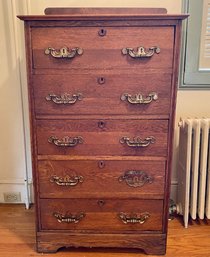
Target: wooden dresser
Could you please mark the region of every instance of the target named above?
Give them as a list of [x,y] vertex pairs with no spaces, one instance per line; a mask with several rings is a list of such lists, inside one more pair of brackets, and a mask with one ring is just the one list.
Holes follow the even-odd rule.
[[54,252],[63,247],[113,247],[142,249],[148,254],[164,254],[166,249],[168,209],[171,167],[172,145],[180,39],[181,20],[187,15],[167,15],[166,13],[144,14],[141,9],[69,9],[64,16],[61,9],[55,14],[53,9],[46,9],[47,15],[35,16],[19,16],[25,23],[29,97],[31,124],[31,137],[33,160],[33,174],[36,208],[37,252]]

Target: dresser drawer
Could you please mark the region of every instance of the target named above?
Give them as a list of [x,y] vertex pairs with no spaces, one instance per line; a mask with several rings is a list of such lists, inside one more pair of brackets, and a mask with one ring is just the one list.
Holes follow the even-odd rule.
[[105,160],[85,161],[79,160],[77,161],[39,161],[38,164],[39,190],[41,198],[83,198],[90,197],[88,198],[96,197],[100,194],[101,197],[125,197],[153,198],[157,198],[162,199],[164,194],[165,168],[165,161],[140,161],[134,160],[130,161],[126,160]]
[[123,75],[109,73],[107,74],[100,73],[102,74],[96,74],[84,75],[86,74],[68,76],[60,75],[37,75],[33,76],[34,92],[35,98],[35,111],[37,115],[48,114],[46,115],[75,114],[154,114],[170,114],[171,84],[171,74],[164,73],[164,74],[153,73],[147,74],[139,74],[133,75],[128,73]]
[[119,231],[162,231],[162,222],[163,200],[130,200],[94,199],[59,199],[61,200],[52,199],[54,200],[40,199],[41,214],[41,230],[88,230],[101,231],[101,233],[105,233],[109,231],[116,233]]
[[168,120],[110,120],[105,119],[101,120],[36,120],[38,154],[53,155],[95,155],[93,156],[102,155],[136,155],[163,156],[167,156]]
[[[101,31],[101,27],[76,27],[32,28],[32,40],[33,62],[33,68],[38,69],[97,69],[129,69],[129,71],[141,68],[166,68],[168,69],[172,67],[173,56],[174,32],[173,26],[163,27],[150,27],[132,27],[128,28],[124,27],[110,27],[102,28],[106,31],[105,35],[99,35]],[[135,53],[140,46],[145,48],[146,53],[150,47],[158,47],[160,50],[160,54],[159,52],[148,58],[134,58],[126,54],[121,53],[123,48],[133,48]],[[65,50],[61,49],[64,47],[69,47],[70,56],[74,55],[74,58],[62,58],[52,57],[58,55],[48,48],[52,48],[54,49],[63,56],[68,55]],[[78,52],[71,50],[76,48],[80,48]],[[144,49],[138,51],[143,54]]]

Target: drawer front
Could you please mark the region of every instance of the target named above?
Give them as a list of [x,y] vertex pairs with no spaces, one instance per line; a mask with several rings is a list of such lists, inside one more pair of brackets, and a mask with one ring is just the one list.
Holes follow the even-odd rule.
[[94,199],[59,199],[61,200],[52,199],[54,200],[40,199],[41,214],[41,230],[48,230],[90,230],[99,231],[102,233],[109,231],[116,233],[119,231],[162,231],[162,220],[163,200],[130,200]]
[[150,114],[170,114],[171,84],[171,74],[166,73],[162,74],[155,73],[151,74],[138,74],[134,75],[130,74],[102,74],[96,75],[92,74],[88,75],[83,74],[67,76],[63,75],[37,75],[33,76],[33,85],[35,98],[35,111],[37,115],[46,114],[52,115],[67,114]]
[[38,154],[53,155],[85,155],[83,156],[92,155],[96,156],[99,155],[133,155],[146,156],[144,155],[153,156],[167,156],[167,146],[168,120],[110,120],[105,119],[101,120],[66,120],[62,121],[54,120],[36,120],[37,132],[37,138]]
[[[105,27],[106,35],[102,36],[99,35],[101,28],[97,27],[68,27],[46,28],[32,28],[32,34],[33,68],[38,69],[111,69],[129,69],[131,73],[131,68],[135,69],[144,68],[172,68],[174,28],[169,26],[167,27],[132,27],[128,28],[124,27]],[[134,58],[128,55],[122,53],[122,49],[127,48],[133,48],[134,52],[138,52],[136,48],[141,46],[144,47],[147,54],[149,48],[157,46],[160,50],[160,54],[155,52],[153,56],[146,58]],[[74,55],[74,58],[61,58],[53,57],[53,55],[58,56],[50,50],[46,52],[44,51],[50,47],[54,49],[59,53],[65,54],[70,56]],[[61,48],[68,47],[69,49],[69,53],[67,53]],[[73,49],[78,48],[82,49],[78,53],[73,51]]]
[[162,199],[164,192],[165,168],[165,162],[157,161],[141,161],[109,160],[83,161],[80,160],[76,161],[38,161],[39,190],[41,198],[83,198],[90,197],[88,198],[96,197],[100,194],[101,197],[122,197],[127,198],[127,197],[154,198]]

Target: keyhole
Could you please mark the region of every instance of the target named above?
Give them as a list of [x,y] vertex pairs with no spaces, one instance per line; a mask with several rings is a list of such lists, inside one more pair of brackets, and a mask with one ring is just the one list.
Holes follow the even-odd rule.
[[105,126],[105,121],[102,121],[102,120],[98,122],[98,127],[100,128],[104,128]]
[[105,162],[101,160],[101,161],[98,162],[98,167],[101,169],[105,167]]
[[102,28],[103,29],[100,29],[98,33],[100,37],[101,36],[102,37],[106,35],[106,30]]
[[102,207],[105,203],[105,201],[103,200],[98,200],[98,202],[97,202],[100,207]]
[[99,82],[97,83],[101,85],[105,83],[105,78],[104,77],[100,77],[96,80]]
[[62,48],[62,53],[64,56],[67,52],[65,48]]
[[140,49],[140,53],[143,54],[144,52],[144,48],[141,47]]

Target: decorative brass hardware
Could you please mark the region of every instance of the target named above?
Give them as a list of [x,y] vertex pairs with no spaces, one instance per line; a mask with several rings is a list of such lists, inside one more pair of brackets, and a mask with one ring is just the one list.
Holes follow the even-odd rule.
[[150,216],[150,214],[146,212],[145,213],[137,214],[134,213],[128,214],[122,212],[118,214],[118,216],[123,223],[126,224],[130,223],[133,224],[139,223],[142,224],[146,222],[146,221]]
[[149,183],[151,184],[153,182],[153,178],[149,176],[143,171],[129,170],[130,171],[126,171],[122,177],[121,175],[118,179],[119,182],[121,182],[125,181],[128,186],[133,187],[142,187],[144,184]]
[[65,94],[61,94],[60,96],[55,94],[50,94],[44,98],[48,101],[52,101],[56,104],[72,104],[76,103],[77,100],[82,100],[82,94],[80,93],[75,94],[71,95],[67,93],[63,93]]
[[137,51],[134,50],[134,48],[131,48],[127,47],[122,49],[122,53],[123,55],[127,55],[127,53],[130,57],[135,58],[147,58],[152,57],[155,53],[158,54],[160,53],[160,48],[156,46],[152,47],[149,48],[147,52],[146,50],[143,46],[139,46],[138,48],[137,46]]
[[79,183],[81,183],[85,180],[84,179],[82,176],[78,176],[72,177],[68,175],[67,175],[63,177],[59,177],[55,175],[54,175],[50,178],[50,182],[55,183],[59,186],[75,186]]
[[105,79],[104,77],[99,77],[97,80],[98,84],[102,85],[103,84],[104,84],[106,80]]
[[63,47],[58,50],[55,49],[51,47],[46,48],[44,53],[47,55],[50,55],[55,58],[66,58],[70,59],[75,57],[77,55],[82,55],[83,53],[83,49],[82,49],[78,47],[77,47],[70,49],[67,47]]
[[141,94],[140,93],[133,96],[129,94],[125,93],[121,96],[121,100],[123,101],[127,100],[130,104],[148,104],[152,102],[154,100],[155,102],[158,98],[158,97],[157,93],[153,92],[152,92],[148,94],[149,95],[145,97]]
[[57,220],[60,223],[79,223],[77,222],[81,221],[81,219],[85,217],[85,213],[82,212],[78,214],[73,215],[73,214],[67,212],[64,216],[63,214],[56,212],[54,212],[53,215]]
[[98,162],[98,167],[101,169],[105,167],[105,162],[101,160],[101,161]]
[[150,145],[150,144],[154,144],[156,140],[155,139],[153,136],[149,136],[149,137],[144,138],[146,139],[141,139],[140,137],[136,137],[132,140],[128,137],[123,137],[120,139],[120,143],[122,144],[126,143],[129,147],[146,147]]
[[77,137],[71,138],[67,136],[66,136],[61,139],[59,139],[55,136],[51,136],[48,138],[48,142],[51,143],[55,144],[56,146],[67,147],[73,147],[77,145],[78,144],[82,144],[84,142],[83,138],[79,136]]
[[98,35],[102,37],[106,35],[106,30],[102,28],[102,30],[101,28],[98,32]]

